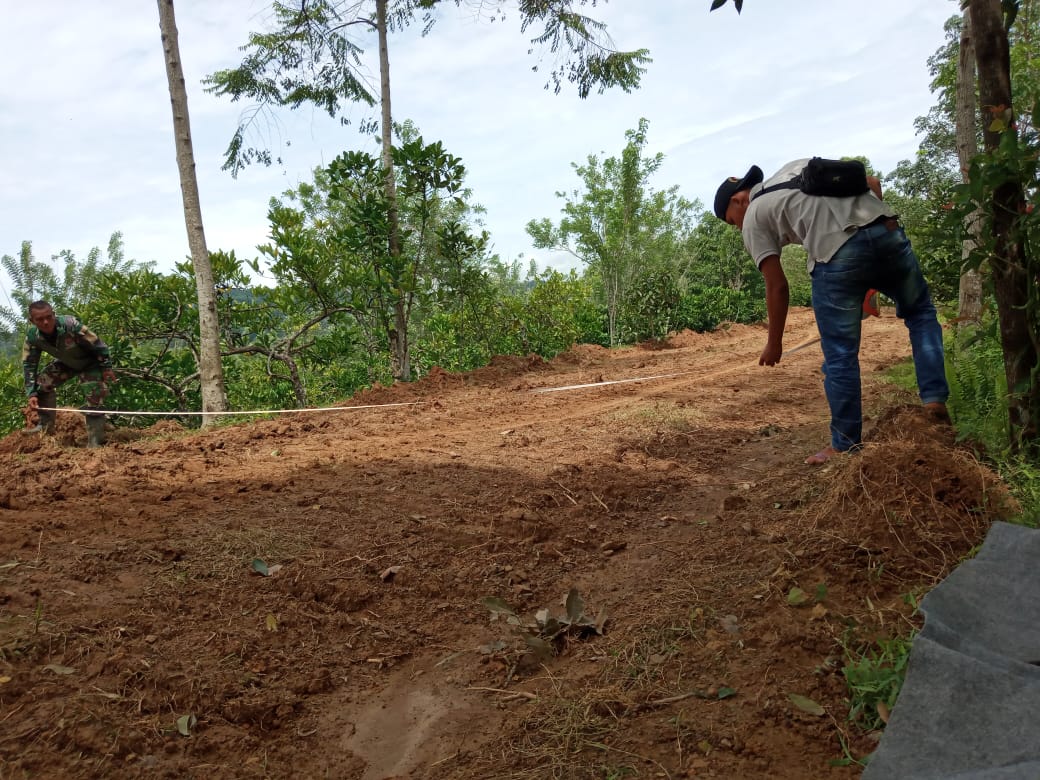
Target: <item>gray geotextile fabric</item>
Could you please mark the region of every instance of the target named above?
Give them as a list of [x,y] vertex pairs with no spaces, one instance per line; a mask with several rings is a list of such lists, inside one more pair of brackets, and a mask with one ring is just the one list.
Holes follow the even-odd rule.
[[863,780],[1040,780],[1040,531],[999,522],[991,528],[976,558],[963,562],[921,601],[926,624],[913,642],[907,676],[878,748],[863,775]]

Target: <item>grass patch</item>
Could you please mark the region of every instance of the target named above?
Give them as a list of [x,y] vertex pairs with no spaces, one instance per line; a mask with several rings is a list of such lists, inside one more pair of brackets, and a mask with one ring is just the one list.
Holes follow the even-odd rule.
[[681,407],[673,403],[656,402],[652,405],[626,409],[613,415],[613,420],[618,423],[645,430],[666,431],[676,433],[686,433],[697,427],[704,419],[704,413],[690,407]]
[[844,655],[843,673],[850,692],[850,707],[848,720],[864,731],[871,731],[883,728],[892,709],[895,705],[905,677],[912,643],[915,632],[911,631],[908,635],[879,639],[873,642],[857,644],[843,643]]

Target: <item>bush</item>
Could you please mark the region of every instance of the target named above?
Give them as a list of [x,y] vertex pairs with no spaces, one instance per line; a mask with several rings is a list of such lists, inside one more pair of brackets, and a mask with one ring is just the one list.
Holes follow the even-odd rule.
[[721,322],[754,323],[763,321],[766,316],[766,306],[764,298],[744,291],[721,287],[709,287],[683,297],[677,307],[675,329],[687,328],[699,332],[713,331]]

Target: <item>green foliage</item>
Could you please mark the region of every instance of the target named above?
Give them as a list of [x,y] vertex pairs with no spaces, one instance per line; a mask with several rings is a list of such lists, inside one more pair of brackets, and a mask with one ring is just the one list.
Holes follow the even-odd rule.
[[735,290],[747,290],[764,297],[764,280],[744,246],[740,231],[718,219],[712,213],[701,211],[685,245],[686,249],[679,269],[688,288],[726,287]]
[[999,460],[997,465],[1012,494],[1018,501],[1022,510],[1016,521],[1032,528],[1040,528],[1040,465],[1026,458],[1015,456],[1008,456]]
[[24,426],[24,419],[20,410],[26,403],[22,382],[21,362],[11,358],[0,357],[0,435]]
[[376,99],[368,90],[360,69],[360,58],[363,51],[342,32],[363,19],[357,6],[340,8],[339,4],[325,0],[315,0],[304,4],[273,2],[272,7],[275,30],[267,33],[251,33],[243,50],[247,53],[239,67],[215,72],[204,79],[208,91],[228,96],[235,102],[245,97],[257,106],[245,114],[225,153],[224,169],[235,175],[245,166],[257,162],[268,165],[274,161],[268,148],[247,146],[246,137],[254,123],[262,116],[264,107],[275,106],[297,108],[307,101],[335,118],[339,113],[343,102],[373,105]]
[[198,340],[197,297],[190,269],[174,274],[162,274],[147,268],[137,268],[127,273],[107,272],[100,277],[97,296],[86,315],[88,325],[108,343],[119,378],[106,404],[111,408],[160,411],[193,409],[198,405],[198,371],[195,357]]
[[724,322],[745,323],[763,322],[767,313],[764,297],[746,292],[724,287],[710,287],[682,297],[678,308],[675,329],[687,328],[699,332],[712,331]]
[[[640,78],[650,60],[646,48],[623,53],[614,49],[605,24],[575,11],[572,0],[520,0],[519,7],[522,17],[521,32],[526,33],[534,22],[543,24],[542,30],[530,40],[534,45],[547,47],[557,65],[549,72],[550,83],[558,94],[564,81],[576,84],[580,98],[586,98],[594,88],[600,93],[611,87],[621,87],[626,93],[639,86]],[[578,0],[578,6],[595,5],[597,0]],[[560,58],[561,50],[572,55],[573,59]]]
[[850,691],[850,708],[848,719],[867,732],[883,728],[887,715],[878,714],[879,705],[887,712],[894,707],[905,678],[913,637],[905,637],[883,638],[874,642],[844,647],[844,660],[843,673]]
[[662,153],[646,158],[648,121],[640,119],[637,129],[626,131],[627,143],[620,156],[602,160],[591,154],[584,165],[572,164],[583,185],[569,194],[557,193],[565,202],[561,211],[563,216],[558,225],[547,219],[531,220],[526,227],[536,247],[566,251],[584,261],[590,278],[596,283],[607,312],[610,344],[618,344],[625,334],[651,333],[660,326],[646,321],[646,312],[634,315],[639,322],[621,324],[622,307],[628,305],[628,312],[639,311],[647,291],[628,292],[638,278],[645,289],[650,278],[658,280],[649,286],[661,289],[662,275],[671,275],[676,281],[685,255],[695,205],[681,197],[675,187],[657,192],[648,185],[664,160]]
[[637,342],[649,339],[662,340],[673,330],[678,317],[678,311],[681,298],[679,289],[672,274],[662,269],[650,268],[637,274],[623,296],[618,317],[621,340],[625,342]]
[[1009,427],[1008,395],[1003,364],[1003,353],[995,323],[990,322],[974,328],[962,327],[947,342],[947,373],[951,390],[949,408],[960,438],[972,441],[979,445],[987,461],[1000,473],[1023,509],[1017,521],[1033,527],[1040,527],[1040,469],[1033,459],[1009,453]]
[[787,278],[789,286],[789,304],[793,306],[812,307],[812,283],[807,268],[807,253],[803,246],[792,244],[783,248],[781,254],[781,264]]
[[591,284],[572,271],[566,275],[549,270],[531,280],[531,287],[513,296],[489,283],[479,295],[470,296],[465,307],[444,308],[425,320],[415,345],[416,364],[421,373],[434,365],[453,371],[467,370],[485,365],[496,355],[521,355],[536,354],[548,359],[578,342],[606,344],[603,315],[593,302]]
[[950,387],[949,408],[958,430],[959,436],[980,442],[990,452],[999,453],[1007,449],[1009,439],[1008,422],[1008,394],[1003,362],[1003,354],[995,324],[991,322],[983,327],[959,327],[946,342],[947,377]]
[[26,324],[28,307],[31,302],[42,299],[49,301],[58,313],[69,313],[85,318],[85,311],[99,290],[102,278],[108,273],[125,273],[138,266],[136,262],[125,258],[121,233],[115,231],[110,238],[107,255],[103,258],[99,248],[92,248],[84,261],[79,261],[70,250],[64,250],[51,258],[51,264],[35,260],[31,241],[23,241],[17,256],[5,255],[0,259],[0,265],[11,280],[13,308],[0,306],[0,329],[6,329],[10,332],[20,332]]

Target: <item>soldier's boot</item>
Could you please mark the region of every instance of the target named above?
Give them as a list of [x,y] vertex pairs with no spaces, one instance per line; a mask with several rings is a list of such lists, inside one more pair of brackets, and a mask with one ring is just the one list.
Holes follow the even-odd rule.
[[105,424],[105,418],[104,414],[95,413],[95,414],[88,413],[85,418],[86,422],[87,440],[87,448],[93,448],[100,447],[104,445],[106,441]]
[[[38,423],[36,427],[31,429],[48,435],[53,434],[55,425],[56,415],[56,411],[49,411],[41,410],[37,412],[38,418]],[[39,391],[37,397],[39,406],[52,408],[56,407],[56,392]]]

